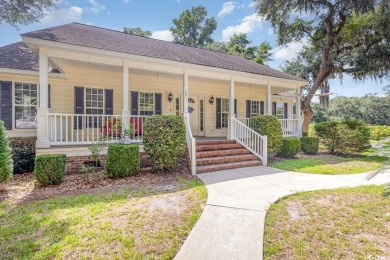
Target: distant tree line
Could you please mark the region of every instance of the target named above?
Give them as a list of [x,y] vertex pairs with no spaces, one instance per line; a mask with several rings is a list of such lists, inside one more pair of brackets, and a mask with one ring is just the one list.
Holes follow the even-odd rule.
[[333,120],[358,119],[362,120],[369,124],[378,125],[386,125],[390,126],[390,95],[380,96],[372,94],[369,94],[362,97],[347,97],[341,96],[330,100],[328,109],[315,102],[312,105],[313,113],[312,122],[318,123]]

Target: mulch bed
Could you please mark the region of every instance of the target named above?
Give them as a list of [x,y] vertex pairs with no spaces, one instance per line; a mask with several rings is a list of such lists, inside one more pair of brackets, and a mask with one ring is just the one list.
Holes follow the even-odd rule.
[[174,189],[180,184],[180,179],[185,179],[190,180],[198,177],[192,176],[184,163],[175,170],[167,172],[157,172],[150,168],[141,170],[139,174],[125,178],[119,179],[111,179],[100,169],[88,173],[84,173],[65,175],[62,184],[54,186],[42,187],[36,182],[33,173],[16,175],[7,183],[4,190],[0,191],[0,202],[6,201],[10,204],[17,204],[28,201],[38,200],[65,195],[76,195],[90,193],[101,193],[127,189],[138,189],[143,188],[157,190],[155,191]]

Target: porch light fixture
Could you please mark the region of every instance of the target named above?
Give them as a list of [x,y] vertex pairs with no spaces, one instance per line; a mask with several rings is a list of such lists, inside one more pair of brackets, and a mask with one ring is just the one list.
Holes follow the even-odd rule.
[[215,100],[213,96],[211,96],[209,100],[210,105],[213,105],[214,101]]
[[168,101],[171,103],[173,99],[173,94],[170,92],[168,96]]

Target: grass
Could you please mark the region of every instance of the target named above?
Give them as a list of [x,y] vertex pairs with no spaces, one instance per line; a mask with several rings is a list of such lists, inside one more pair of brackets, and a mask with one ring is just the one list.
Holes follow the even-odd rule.
[[143,259],[172,259],[193,227],[200,216],[207,196],[206,187],[199,181],[190,181],[182,180],[183,187],[179,190],[168,192],[158,192],[143,189],[128,191],[119,191],[101,194],[91,194],[51,199],[11,206],[4,202],[0,204],[0,246],[1,258],[8,259],[50,259],[54,258],[67,259],[108,259],[112,258]]
[[271,162],[271,166],[277,168],[285,170],[305,173],[320,174],[328,174],[332,175],[337,174],[352,174],[361,173],[378,169],[385,163],[390,159],[380,156],[366,156],[366,155],[350,157],[346,157],[331,155],[317,155],[315,156],[310,156],[302,158],[284,159],[280,161]]
[[329,190],[299,193],[281,199],[272,205],[267,213],[265,224],[264,249],[264,259],[390,259],[390,242],[389,238],[390,230],[390,198],[383,195],[383,186],[365,186],[356,188],[346,188],[329,191]]

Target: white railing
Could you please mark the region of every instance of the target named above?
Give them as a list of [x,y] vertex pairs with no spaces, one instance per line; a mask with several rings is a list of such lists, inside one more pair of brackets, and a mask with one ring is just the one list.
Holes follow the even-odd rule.
[[231,123],[232,121],[232,134],[234,139],[250,151],[255,155],[263,161],[263,165],[267,165],[267,136],[263,136],[259,134],[253,130],[236,118],[232,118]]
[[298,120],[296,119],[279,119],[279,122],[280,120],[282,126],[283,136],[287,137],[292,136],[298,136],[299,131],[297,127],[298,127]]
[[[284,137],[295,136],[299,136],[300,131],[298,128],[298,119],[279,119],[280,123],[281,123],[283,135]],[[237,118],[238,121],[249,127],[249,118]]]
[[196,173],[196,145],[195,138],[193,137],[188,117],[184,116],[184,120],[186,128],[186,137],[188,150],[190,158],[191,170],[191,172],[194,176]]
[[119,142],[125,134],[129,134],[130,139],[135,142],[142,142],[143,126],[144,120],[147,116],[131,116],[130,118],[129,131],[124,131],[123,128],[122,115],[98,115],[76,114],[49,113],[49,135],[51,144],[56,145],[76,145],[91,144],[95,142],[106,142],[108,143]]

